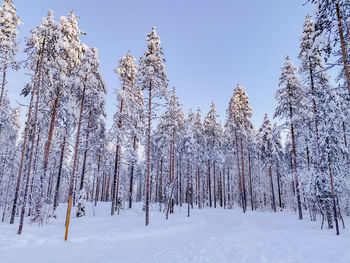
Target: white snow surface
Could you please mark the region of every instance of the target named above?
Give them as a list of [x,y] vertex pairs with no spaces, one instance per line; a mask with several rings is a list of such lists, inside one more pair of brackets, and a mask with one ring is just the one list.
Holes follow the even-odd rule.
[[[253,212],[249,211],[245,214],[238,208],[230,210],[219,208],[195,209],[191,211],[191,217],[187,219],[187,206],[176,208],[175,212],[165,221],[165,215],[159,211],[158,206],[152,206],[149,227],[144,225],[145,219],[141,204],[136,204],[135,208],[123,211],[118,215],[110,216],[110,203],[99,203],[93,216],[92,205],[89,201],[87,205],[87,216],[80,218],[73,217],[71,221],[68,241],[64,242],[64,224],[66,205],[60,205],[57,219],[42,227],[26,223],[22,235],[17,235],[18,221],[13,226],[6,223],[0,223],[0,262],[4,263],[17,262],[43,262],[47,263],[64,262],[86,263],[91,262],[119,262],[123,263],[134,262],[151,263],[165,262],[169,263],[206,262],[227,262],[248,263],[271,262],[343,263],[350,263],[350,229],[341,229],[341,236],[336,236],[334,230],[325,229],[320,231],[320,222],[311,222],[307,217],[307,210],[304,214],[305,220],[299,221],[296,214],[289,212]],[[350,220],[346,218],[346,226],[349,226]]]

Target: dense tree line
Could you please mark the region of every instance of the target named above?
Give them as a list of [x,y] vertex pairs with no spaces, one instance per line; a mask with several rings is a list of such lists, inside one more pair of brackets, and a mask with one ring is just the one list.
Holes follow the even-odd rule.
[[[184,113],[174,88],[169,89],[165,65],[165,57],[155,28],[147,35],[145,52],[137,61],[129,51],[117,64],[115,72],[119,77],[122,89],[116,91],[117,110],[113,117],[112,129],[106,130],[105,97],[107,90],[99,69],[98,51],[81,42],[77,16],[72,12],[56,21],[51,10],[38,27],[30,32],[25,49],[28,58],[20,63],[16,60],[18,27],[22,25],[11,0],[5,0],[0,10],[0,69],[2,73],[0,100],[0,200],[1,221],[19,222],[18,234],[21,234],[24,220],[42,224],[55,217],[58,204],[67,203],[66,240],[70,216],[84,217],[86,210],[86,201],[94,202],[95,207],[100,202],[111,202],[111,215],[132,207],[132,202],[144,202],[145,222],[148,226],[151,205],[160,208],[168,219],[176,206],[187,206],[187,216],[193,208],[215,207],[232,208],[237,205],[244,213],[248,210],[278,211],[286,208],[297,212],[300,220],[307,214],[313,222],[319,217],[339,234],[340,221],[344,227],[343,215],[350,216],[349,146],[348,141],[350,122],[349,102],[350,80],[349,69],[350,47],[350,4],[345,0],[309,0],[317,7],[315,17],[306,16],[300,40],[299,67],[295,67],[290,58],[286,57],[279,80],[279,88],[276,93],[277,107],[273,117],[281,119],[273,124],[266,113],[261,127],[255,128],[250,121],[252,114],[247,93],[241,85],[237,85],[228,103],[225,121],[221,122],[213,102],[204,119],[200,109]],[[17,70],[21,65],[30,75],[30,81],[24,85],[21,95],[29,97],[25,124],[20,124],[20,108],[11,108],[6,89],[6,71]],[[340,74],[332,79],[326,71],[333,66]]]

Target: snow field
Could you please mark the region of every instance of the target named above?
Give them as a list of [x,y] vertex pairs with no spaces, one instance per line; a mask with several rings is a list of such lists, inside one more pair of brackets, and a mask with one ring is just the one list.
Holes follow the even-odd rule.
[[[87,216],[80,218],[73,217],[71,221],[68,242],[64,242],[64,224],[66,205],[60,205],[57,219],[42,227],[26,223],[22,236],[17,235],[18,224],[10,225],[6,223],[0,224],[0,246],[1,262],[7,263],[20,262],[32,263],[37,262],[46,262],[50,263],[63,262],[82,262],[86,263],[95,262],[119,262],[123,263],[134,262],[152,263],[163,262],[171,263],[204,262],[227,262],[248,263],[271,262],[342,263],[350,263],[350,231],[341,229],[341,236],[336,236],[334,230],[320,230],[320,222],[311,222],[308,218],[298,222],[296,214],[288,212],[266,213],[249,211],[244,215],[240,209],[226,210],[221,208],[213,209],[195,209],[191,211],[191,217],[187,219],[187,206],[176,208],[175,213],[169,216],[169,220],[165,220],[165,215],[160,212],[158,205],[153,205],[150,216],[150,225],[146,228],[144,214],[141,209],[143,204],[136,204],[134,209],[121,211],[119,215],[110,216],[110,203],[100,203],[94,209],[94,217],[91,203],[87,203]],[[350,222],[346,217],[346,227]]]

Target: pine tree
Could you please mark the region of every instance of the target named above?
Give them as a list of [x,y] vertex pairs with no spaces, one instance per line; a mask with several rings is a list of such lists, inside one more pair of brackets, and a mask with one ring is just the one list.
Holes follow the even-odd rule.
[[[98,116],[104,113],[104,100],[100,97],[107,92],[103,79],[99,70],[100,63],[98,59],[97,48],[89,48],[87,51],[80,65],[76,70],[75,74],[79,81],[75,81],[76,84],[75,89],[78,98],[80,98],[80,109],[79,118],[74,151],[73,164],[68,193],[68,205],[66,227],[65,240],[67,240],[70,213],[72,202],[73,192],[76,175],[78,149],[80,141],[81,129],[84,109],[88,106],[89,118],[91,120],[90,112],[95,114]],[[80,189],[81,191],[83,188],[84,177],[82,175],[82,181]],[[85,203],[81,203],[80,207],[83,211]],[[79,196],[84,197],[84,196],[81,192]],[[88,124],[88,130],[90,128]],[[80,215],[79,209],[78,212]],[[86,141],[88,141],[88,137]]]
[[290,60],[288,56],[287,56],[279,81],[279,85],[280,89],[276,93],[276,98],[278,102],[278,105],[275,111],[274,118],[279,117],[286,118],[286,124],[290,124],[290,130],[292,143],[293,159],[293,164],[295,179],[295,185],[297,196],[297,201],[299,217],[300,221],[302,218],[302,211],[299,186],[297,165],[297,161],[295,132],[294,128],[296,124],[296,120],[300,117],[300,109],[302,109],[302,105],[303,97],[304,96],[300,82],[296,75],[296,69]]
[[[321,35],[320,39],[325,42],[325,50],[328,56],[333,55],[340,56],[339,62],[334,64],[338,64],[340,61],[343,65],[343,69],[341,75],[345,76],[345,87],[347,87],[350,94],[350,79],[349,56],[349,47],[347,44],[347,37],[349,33],[349,26],[348,28],[350,13],[350,8],[347,0],[337,0],[333,1],[325,0],[307,0],[316,5],[316,27],[318,31],[318,35]],[[338,48],[338,42],[340,42],[340,50],[336,48]]]
[[0,9],[0,68],[3,74],[2,78],[2,82],[0,94],[0,110],[1,108],[5,88],[7,68],[11,68],[17,70],[19,67],[19,63],[16,61],[15,56],[18,50],[16,40],[18,33],[18,29],[22,24],[22,23],[17,15],[15,6],[13,4],[12,0],[5,0],[3,5]]
[[271,192],[272,209],[276,212],[276,206],[274,188],[272,172],[272,151],[271,147],[273,135],[272,132],[272,128],[271,123],[268,117],[267,112],[264,117],[264,120],[262,125],[260,129],[259,128],[260,138],[260,150],[262,157],[262,159],[265,164],[265,165],[268,169],[269,176],[270,180]]
[[[210,110],[207,115],[205,119],[203,124],[204,134],[206,142],[206,159],[208,163],[208,184],[209,202],[210,208],[212,205],[212,193],[213,195],[213,199],[214,207],[216,207],[216,164],[220,159],[220,151],[219,153],[220,145],[220,129],[219,124],[217,121],[218,116],[216,110],[214,102],[212,102]],[[213,177],[212,177],[210,173],[211,168],[210,170],[211,164],[213,169]],[[214,178],[212,182],[211,178]]]
[[145,204],[146,214],[145,224],[149,225],[149,196],[150,184],[151,140],[151,121],[155,114],[154,108],[152,105],[152,100],[155,107],[158,103],[157,99],[164,99],[167,95],[167,82],[166,73],[164,64],[165,60],[163,56],[160,39],[154,27],[153,27],[151,33],[147,34],[147,49],[144,53],[143,57],[140,58],[139,72],[138,77],[138,83],[142,90],[147,90],[148,92],[144,102],[147,119],[147,130],[146,165],[147,169],[146,178],[146,200]]

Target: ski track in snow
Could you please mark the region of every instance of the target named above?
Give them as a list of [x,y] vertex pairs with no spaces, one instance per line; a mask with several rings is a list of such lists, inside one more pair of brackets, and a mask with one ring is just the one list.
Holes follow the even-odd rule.
[[[47,263],[66,262],[119,262],[123,263],[134,262],[152,263],[163,262],[171,263],[204,262],[229,262],[246,263],[273,262],[290,263],[294,262],[321,263],[350,263],[350,230],[340,228],[341,236],[336,236],[334,230],[320,230],[320,222],[311,222],[308,218],[307,211],[303,212],[305,219],[301,221],[297,220],[297,215],[289,212],[272,213],[268,212],[248,212],[244,214],[237,208],[230,210],[209,208],[191,210],[191,217],[187,219],[187,205],[176,209],[175,214],[170,215],[166,222],[164,214],[159,212],[158,206],[153,206],[150,219],[150,226],[144,227],[144,214],[141,210],[143,204],[136,204],[134,209],[121,211],[119,215],[110,216],[110,203],[99,203],[95,210],[95,217],[92,213],[92,204],[88,202],[87,207],[88,215],[82,218],[73,217],[71,221],[68,242],[64,242],[64,220],[66,208],[64,204],[60,206],[57,219],[42,227],[26,223],[22,236],[17,235],[18,222],[13,225],[6,223],[0,223],[0,245],[1,263],[24,262],[43,262]],[[350,225],[350,220],[346,217],[346,226]]]

